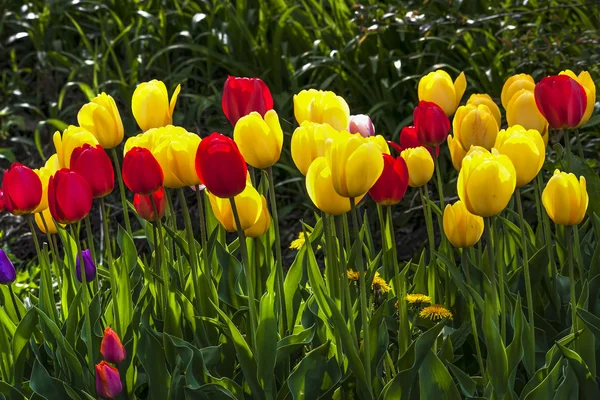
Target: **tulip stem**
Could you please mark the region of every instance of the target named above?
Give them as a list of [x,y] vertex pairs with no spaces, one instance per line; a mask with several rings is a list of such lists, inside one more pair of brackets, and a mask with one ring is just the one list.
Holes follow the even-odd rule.
[[119,185],[121,200],[125,222],[127,232],[133,240],[133,236],[128,211],[129,213],[127,202],[125,190],[122,176],[122,172],[118,158],[117,151],[116,153],[116,148],[112,148],[111,153],[115,167]]
[[582,161],[584,160],[584,155],[581,138],[580,132],[579,128],[575,128],[575,133],[577,141],[578,153],[579,157],[583,160]]
[[426,186],[418,188],[423,208],[425,219],[429,245],[429,265],[427,277],[428,294],[435,305],[436,299],[437,269],[435,266],[435,255],[434,250],[435,244],[435,240],[434,236],[431,210],[427,200],[429,199],[428,191]]
[[[341,309],[341,302],[339,293],[341,288],[340,283],[341,276],[338,272],[338,260],[334,248],[336,247],[334,244],[334,234],[332,234],[332,224],[329,215],[322,213],[321,217],[324,223],[326,254],[326,271],[327,287],[329,292],[329,296],[333,299],[338,309]],[[332,330],[335,337],[337,354],[336,355],[338,364],[343,368],[344,360],[342,349],[342,342],[339,330],[333,329]],[[310,246],[310,242],[306,240],[305,245]]]
[[[478,362],[481,374],[485,378],[486,374],[485,373],[484,365],[480,346],[476,319],[475,317],[473,296],[471,294],[469,297],[469,304],[468,304],[470,316],[472,332],[473,333],[477,357]],[[461,249],[461,259],[463,267],[464,268],[468,287],[472,287],[470,276],[469,267],[469,262],[467,253],[467,249]]]
[[94,239],[91,226],[90,218],[89,213],[84,219],[84,221],[86,232],[88,244],[92,258],[94,262],[94,264],[98,265],[98,260],[96,256],[96,252],[95,248]]
[[493,236],[496,246],[496,266],[498,274],[498,286],[500,309],[500,329],[502,341],[506,344],[506,318],[504,313],[506,309],[505,288],[506,271],[505,262],[502,251],[503,251],[503,238],[497,226],[497,219],[494,219],[492,223]]
[[201,190],[199,184],[196,187],[196,197],[198,206],[199,214],[199,218],[201,238],[203,260],[205,271],[208,276],[209,281],[212,282],[212,272],[210,263],[208,257],[208,245],[206,225],[205,217],[204,204],[204,200],[203,191]]
[[33,223],[34,217],[31,213],[27,218],[36,251],[41,267],[40,289],[42,293],[40,301],[42,301],[42,305],[47,305],[48,309],[42,306],[42,310],[56,322],[58,322],[58,316],[54,300],[53,301],[52,280],[50,274],[50,267],[45,257],[42,253],[36,232]]
[[119,305],[117,295],[118,285],[118,281],[115,269],[113,263],[113,257],[110,237],[109,234],[109,228],[108,219],[103,196],[100,200],[100,207],[105,241],[105,245],[107,254],[107,263],[110,276],[112,301],[114,316],[114,325],[116,333],[122,336],[124,333],[120,326]]
[[567,164],[567,172],[572,172],[572,158],[571,147],[569,131],[568,129],[564,129],[563,132],[564,132],[565,144],[565,149]]
[[529,354],[530,360],[533,363],[531,372],[535,371],[535,329],[533,303],[533,294],[531,284],[531,279],[529,265],[528,254],[527,239],[526,235],[523,210],[521,197],[520,188],[517,188],[515,193],[519,218],[519,226],[521,233],[522,258],[526,291],[529,325],[529,337],[531,349],[531,354]]
[[[556,284],[555,280],[557,275],[556,266],[554,256],[549,219],[545,211],[540,208],[542,226],[544,235],[544,239],[546,247],[547,254],[549,261],[549,270],[548,272],[556,291]],[[542,178],[541,174],[538,174],[534,183],[536,190],[535,197],[536,195],[536,202],[541,202],[541,192],[543,185]]]
[[346,219],[345,213],[344,215],[339,215],[335,217],[336,223],[336,236],[338,239],[339,248],[338,246],[340,264],[341,262],[340,271],[342,275],[343,287],[343,291],[342,295],[344,301],[346,317],[350,326],[350,330],[354,345],[357,346],[357,337],[354,319],[350,289],[347,279],[347,264],[344,243],[341,238],[344,236],[344,222]]
[[[361,323],[363,331],[363,343],[364,365],[367,381],[371,383],[371,365],[369,328],[367,288],[363,256],[362,242],[360,236],[358,222],[358,213],[356,207],[355,200],[352,196],[349,200],[350,201],[355,245],[359,246],[357,254],[357,265],[359,272],[359,287],[360,295],[361,317]],[[373,391],[369,386],[369,394]]]
[[59,268],[61,262],[58,254],[58,249],[56,243],[53,239],[51,234],[49,232],[48,226],[44,217],[43,212],[40,212],[39,215],[45,230],[49,245],[53,254],[53,257],[56,268],[55,274],[58,281],[59,287],[62,288],[62,268]]
[[22,319],[16,299],[12,286],[12,284],[9,284],[8,287],[10,295],[17,318],[18,321],[17,326],[21,319]]
[[492,235],[491,228],[491,217],[484,217],[484,229],[486,237],[486,244],[488,256],[488,273],[491,284],[491,290],[493,310],[494,314],[493,317],[493,321],[497,324],[498,318],[498,314],[497,289],[495,263],[494,256]]
[[431,146],[434,163],[434,165],[436,173],[437,185],[439,194],[440,208],[443,212],[445,205],[445,200],[443,191],[443,187],[440,168],[439,167],[439,155],[437,155],[436,150],[436,146],[432,147]]
[[565,231],[567,242],[567,258],[569,270],[570,297],[571,306],[572,328],[572,332],[575,334],[577,331],[577,314],[576,312],[577,306],[575,290],[575,282],[574,265],[573,258],[572,229],[571,225],[565,226]]

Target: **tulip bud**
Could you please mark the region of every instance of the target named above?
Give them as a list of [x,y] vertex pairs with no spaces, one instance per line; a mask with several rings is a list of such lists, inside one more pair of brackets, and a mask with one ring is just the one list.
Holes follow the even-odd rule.
[[491,97],[487,94],[474,94],[470,96],[467,102],[467,105],[470,104],[476,107],[479,105],[483,105],[487,106],[489,110],[494,117],[496,121],[498,126],[501,126],[501,112],[498,106]]
[[195,165],[198,176],[202,182],[211,193],[220,198],[228,198],[233,197],[245,191],[246,185],[247,165],[236,144],[233,140],[226,136],[215,132],[210,135],[201,141],[196,154]]
[[260,195],[262,202],[262,207],[259,218],[256,223],[249,228],[244,231],[245,237],[251,237],[256,238],[261,236],[265,234],[268,230],[270,226],[271,220],[267,204],[266,198],[262,195]]
[[586,111],[587,103],[587,99],[585,91],[582,85],[567,75],[559,75],[544,77],[535,87],[534,94],[538,109],[548,122],[550,127],[556,129],[573,128],[579,125]]
[[567,75],[573,79],[582,86],[585,92],[587,100],[586,109],[584,114],[578,126],[581,126],[588,122],[594,110],[596,99],[596,87],[594,82],[589,72],[585,71],[580,72],[579,76],[577,76],[570,70],[561,71],[559,75]]
[[33,170],[39,176],[42,186],[42,197],[40,202],[36,208],[32,213],[36,215],[41,212],[48,209],[48,185],[50,177],[54,175],[60,168],[57,154],[54,154],[50,157],[49,157],[44,166],[38,169]]
[[16,280],[16,271],[13,264],[6,254],[4,250],[0,249],[0,284],[8,285]]
[[70,164],[71,164],[71,170],[83,176],[90,186],[94,198],[98,198],[103,197],[111,193],[114,187],[114,170],[110,159],[104,150],[100,145],[92,146],[85,143],[82,147],[78,147],[72,152]]
[[377,204],[384,205],[393,205],[399,203],[402,199],[408,187],[409,177],[408,168],[405,161],[402,157],[395,158],[390,155],[383,154],[384,165],[382,174],[377,181],[369,191],[369,194]]
[[133,204],[136,211],[140,217],[148,221],[156,221],[156,216],[152,204],[151,195],[154,202],[155,206],[157,210],[159,218],[162,218],[164,215],[166,207],[166,198],[164,189],[160,188],[159,190],[150,195],[134,194]]
[[[259,194],[250,182],[246,182],[244,191],[234,197],[236,206],[239,216],[242,229],[245,231],[253,227],[259,220],[263,204]],[[208,195],[212,210],[217,219],[228,232],[236,232],[237,228],[229,199],[218,197],[213,193],[209,192]]]
[[325,155],[325,143],[327,139],[337,134],[337,131],[328,124],[319,124],[308,121],[304,121],[294,132],[291,139],[291,153],[293,161],[300,172],[304,175],[306,175],[310,165],[317,158]]
[[425,101],[420,101],[418,105],[414,108],[413,117],[414,123],[416,128],[419,141],[424,146],[438,146],[443,143],[446,139],[450,130],[450,121],[442,109],[434,103]]
[[22,215],[30,213],[40,204],[42,197],[42,184],[40,178],[33,170],[26,166],[16,162],[11,164],[10,168],[4,172],[2,184],[3,197],[4,205],[9,212],[16,215]]
[[165,85],[162,81],[152,80],[153,81],[141,83],[135,90],[132,99],[132,112],[137,123],[144,132],[150,129],[162,127],[172,124],[172,119],[173,113],[181,87],[181,85],[177,86],[169,102],[167,89]]
[[58,159],[58,164],[60,168],[70,168],[71,155],[76,148],[81,147],[85,144],[89,144],[94,146],[99,144],[98,141],[92,133],[82,127],[70,126],[63,131],[62,135],[58,131],[52,136]]
[[[435,146],[435,155],[432,148],[424,145],[425,144],[421,143],[417,135],[417,130],[415,126],[405,126],[401,130],[399,138],[400,146],[394,146],[400,153],[403,149],[420,147],[425,146],[432,156],[438,157],[440,150],[439,146]],[[392,144],[392,141],[387,143]]]
[[126,355],[126,350],[122,344],[120,339],[116,332],[109,327],[104,330],[103,338],[101,344],[100,351],[105,361],[110,363],[117,364],[121,362],[125,359]]
[[505,130],[501,130],[498,134],[496,141],[495,146],[499,153],[508,156],[513,164],[516,171],[516,186],[521,187],[532,181],[542,168],[545,160],[545,146],[542,138],[539,132],[535,130],[527,130],[519,125],[515,125]]
[[506,112],[507,123],[509,127],[516,125],[519,125],[526,129],[531,129],[536,130],[541,133],[545,144],[547,146],[548,136],[548,122],[540,112],[538,109],[533,91],[530,91],[526,89],[521,89],[514,94],[507,105]]
[[79,282],[82,282],[81,267],[81,260],[83,259],[85,275],[86,277],[86,282],[90,282],[94,280],[96,276],[96,266],[93,260],[90,250],[87,249],[82,251],[81,258],[78,253],[76,260],[76,276]]
[[48,199],[50,211],[53,218],[60,223],[65,224],[78,222],[90,213],[92,202],[92,191],[88,183],[82,176],[75,172],[67,169],[60,169],[54,176],[50,178],[48,186]]
[[370,117],[362,114],[356,115],[350,115],[350,121],[348,131],[354,134],[359,134],[364,137],[369,137],[375,135],[375,128],[373,123]]
[[[453,83],[449,74],[442,70],[437,70],[430,73],[420,79],[418,86],[418,97],[420,101],[434,102],[443,109],[444,113],[448,116],[452,115],[458,106],[466,89],[467,84],[464,72],[461,73]],[[418,125],[415,120],[415,124]]]
[[[39,230],[43,233],[55,234],[58,232],[56,224],[52,217],[50,209],[46,207],[46,209],[39,213],[35,213],[35,221],[37,225]],[[59,224],[63,227],[66,226],[63,224]]]
[[452,205],[448,204],[444,210],[443,217],[443,228],[445,234],[453,246],[457,248],[461,248],[472,247],[478,242],[482,235],[484,228],[484,222],[482,217],[470,213],[466,208],[463,202],[459,200]]
[[114,399],[122,392],[122,384],[120,378],[119,371],[114,367],[103,361],[95,366],[96,374],[96,389],[98,396],[108,399]]
[[508,108],[508,104],[514,95],[518,92],[523,89],[533,92],[535,87],[535,83],[533,79],[530,75],[526,74],[517,74],[507,79],[503,86],[501,96],[501,100],[502,106],[506,109]]
[[251,78],[228,76],[225,82],[222,99],[222,110],[226,117],[234,127],[239,119],[253,112],[257,112],[261,117],[265,116],[266,112],[273,109],[273,100],[268,87],[260,78]]
[[123,180],[126,186],[134,193],[145,195],[149,195],[162,188],[164,179],[162,168],[149,150],[141,147],[135,147],[125,154],[122,170]]
[[408,169],[409,185],[411,187],[420,187],[428,183],[432,178],[434,170],[434,162],[430,153],[423,147],[416,147],[403,150],[401,156],[405,161]]
[[103,92],[81,108],[77,115],[78,124],[83,128],[91,132],[103,148],[108,149],[116,147],[122,142],[124,135],[124,129],[120,115],[113,98],[109,95]]
[[343,131],[348,129],[350,120],[350,113],[348,105],[343,98],[330,91],[318,91],[314,89],[304,90],[293,96],[295,118],[300,125],[305,121],[317,123],[326,123],[338,131]]
[[453,126],[454,140],[458,140],[463,149],[467,151],[473,146],[480,146],[490,150],[494,145],[499,128],[495,119],[487,106],[483,105],[476,106],[469,104],[468,105],[459,107],[454,117]]
[[0,212],[4,211],[5,208],[4,197],[3,193],[0,187]]
[[240,152],[248,164],[259,169],[265,169],[270,167],[276,163],[280,157],[283,141],[283,134],[277,113],[273,110],[269,110],[264,115],[264,119],[258,112],[253,112],[239,119],[234,128],[234,139],[238,147]]
[[555,224],[562,225],[575,225],[581,223],[585,215],[589,202],[589,198],[586,187],[586,180],[584,176],[580,176],[579,181],[573,173],[562,172],[557,169],[548,182],[542,193],[542,202],[546,211]]

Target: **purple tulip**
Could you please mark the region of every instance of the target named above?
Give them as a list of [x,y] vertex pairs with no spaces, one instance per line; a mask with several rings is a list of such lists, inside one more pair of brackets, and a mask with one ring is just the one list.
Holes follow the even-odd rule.
[[15,281],[16,277],[16,271],[13,264],[6,254],[5,251],[0,249],[0,284],[10,284]]
[[115,368],[104,361],[103,361],[95,366],[96,372],[96,387],[98,395],[103,398],[110,399],[116,398],[122,392],[122,384],[120,378],[119,371]]
[[[86,276],[86,282],[90,282],[94,280],[96,276],[96,265],[95,265],[89,249],[85,249],[82,253],[84,265],[84,268]],[[82,281],[81,270],[81,258],[77,254],[76,269],[76,274],[77,278],[80,282]]]

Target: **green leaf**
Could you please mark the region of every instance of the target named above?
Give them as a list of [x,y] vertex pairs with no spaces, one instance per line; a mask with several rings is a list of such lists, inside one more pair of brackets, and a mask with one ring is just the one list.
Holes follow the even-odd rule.
[[328,370],[328,363],[338,369],[332,378],[334,385],[340,378],[339,368],[335,358],[328,358],[330,342],[326,342],[308,353],[296,367],[290,375],[287,383],[294,400],[304,400],[317,399],[321,394],[321,389]]
[[13,381],[19,383],[23,381],[23,372],[29,341],[38,323],[38,317],[37,313],[34,309],[30,309],[25,315],[18,325],[12,340],[13,368]]
[[454,376],[457,380],[460,386],[462,391],[465,395],[469,397],[473,397],[476,393],[477,385],[475,381],[467,374],[459,368],[452,363],[448,363],[447,365],[450,371]]
[[583,309],[578,308],[577,313],[578,317],[584,322],[586,326],[594,335],[600,343],[600,319],[593,314]]
[[148,327],[142,325],[140,332],[140,337],[137,349],[137,356],[145,371],[148,377],[150,398],[156,400],[168,399],[168,391],[170,384],[171,377],[166,366],[165,352],[159,340],[150,332]]
[[456,399],[460,400],[461,397],[454,383],[450,374],[443,363],[432,350],[430,350],[419,369],[419,385],[421,398],[428,399],[446,399],[451,400]]
[[300,326],[301,330],[297,333],[287,336],[279,341],[277,344],[277,358],[276,363],[279,364],[283,360],[291,356],[295,352],[301,349],[305,346],[311,343],[315,334],[315,325],[312,325],[310,328],[306,329]]
[[587,366],[580,356],[574,351],[567,348],[559,343],[556,344],[566,359],[568,360],[569,364],[574,371],[576,377],[579,384],[580,397],[587,399],[596,399],[600,398],[600,391],[595,380],[596,377],[591,374]]
[[6,400],[25,400],[26,398],[21,392],[11,385],[5,382],[1,381],[0,382],[0,394],[4,396]]
[[504,344],[495,321],[496,317],[492,308],[492,304],[488,301],[485,306],[482,322],[484,337],[488,353],[487,362],[487,368],[490,372],[490,379],[496,398],[504,398],[508,391],[509,374],[508,369],[508,362],[507,355]]
[[277,356],[277,340],[278,342],[276,307],[274,286],[275,282],[276,270],[277,269],[273,268],[267,281],[267,292],[261,297],[259,313],[260,318],[256,334],[256,344],[258,371],[259,380],[268,397],[272,397],[269,394],[273,392],[274,384],[273,379]]
[[29,384],[34,393],[40,395],[43,399],[50,400],[65,400],[70,397],[65,390],[64,383],[50,376],[44,366],[36,359],[35,363],[34,363]]

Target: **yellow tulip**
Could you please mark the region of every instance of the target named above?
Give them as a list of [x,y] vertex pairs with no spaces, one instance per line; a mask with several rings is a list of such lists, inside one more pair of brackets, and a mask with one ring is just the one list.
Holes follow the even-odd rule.
[[244,231],[246,237],[251,237],[256,238],[261,236],[267,232],[270,226],[271,220],[268,208],[267,207],[267,202],[265,197],[261,195],[262,203],[262,207],[258,221],[248,229]]
[[588,122],[594,110],[596,99],[596,87],[594,82],[591,77],[590,73],[587,71],[581,71],[577,77],[571,70],[560,71],[560,75],[567,75],[582,85],[586,94],[587,101],[586,110],[578,126],[581,126]]
[[58,131],[54,133],[53,140],[60,168],[70,168],[70,160],[73,150],[86,144],[95,145],[99,145],[98,141],[94,135],[84,128],[71,125],[65,129],[62,135]]
[[153,81],[141,83],[135,90],[132,99],[132,110],[135,120],[143,131],[155,128],[163,127],[172,124],[172,119],[173,113],[181,87],[182,86],[178,84],[169,102],[167,89],[165,85],[162,81],[152,80]]
[[406,149],[401,152],[401,156],[405,161],[407,165],[409,176],[409,186],[414,187],[420,187],[428,183],[432,178],[434,170],[434,162],[430,152],[426,148],[421,146],[422,147],[410,148]]
[[498,125],[501,126],[501,114],[500,110],[498,106],[488,94],[474,94],[470,96],[466,104],[471,104],[475,106],[482,104],[488,107],[490,111],[496,120]]
[[38,206],[32,213],[36,214],[42,212],[48,208],[48,185],[50,177],[54,175],[60,168],[57,154],[53,154],[46,162],[44,166],[38,169],[34,170],[40,178],[42,185],[42,196],[40,204]]
[[585,215],[588,206],[589,200],[588,194],[586,188],[586,180],[583,175],[577,181],[577,177],[572,173],[561,172],[557,169],[548,182],[542,193],[542,202],[549,216],[556,224],[563,225],[575,225],[581,223]]
[[317,123],[326,123],[330,125],[338,131],[347,130],[349,126],[350,116],[349,106],[343,98],[330,91],[323,91],[311,89],[309,90],[304,90],[293,96],[294,108],[294,115],[299,125],[305,121],[309,121]]
[[499,153],[509,157],[516,171],[516,186],[521,187],[532,181],[542,168],[545,160],[545,146],[542,137],[538,131],[534,130],[528,130],[518,124],[505,130],[501,130],[498,134],[496,141],[495,146]]
[[367,142],[370,142],[375,143],[380,150],[382,154],[390,154],[389,146],[387,142],[384,137],[380,135],[375,135],[377,136],[372,136],[365,138]]
[[484,229],[484,222],[482,217],[473,214],[468,211],[462,201],[459,200],[452,205],[448,204],[445,208],[443,214],[443,228],[447,237],[453,246],[457,248],[462,248],[471,247],[477,243],[481,237]]
[[436,70],[421,78],[418,84],[418,97],[421,102],[422,100],[436,103],[440,107],[441,107],[447,116],[452,115],[456,110],[466,89],[467,84],[464,72],[462,72],[453,83],[449,74],[442,70]]
[[489,150],[494,145],[499,128],[498,123],[487,106],[482,104],[477,106],[470,104],[458,108],[453,120],[453,126],[454,140],[458,141],[464,150],[468,151],[471,146],[481,146]]
[[96,138],[101,146],[106,149],[114,148],[122,142],[124,135],[124,129],[120,115],[113,98],[109,95],[103,92],[81,108],[77,115],[78,124],[92,133]]
[[243,117],[237,121],[234,130],[234,139],[242,155],[248,164],[256,168],[265,169],[272,166],[279,160],[282,148],[283,140],[283,133],[277,113],[273,110],[270,110],[265,113],[264,120],[258,112],[253,112]]
[[454,167],[457,171],[460,171],[462,163],[462,161],[466,155],[467,151],[463,148],[459,141],[455,139],[452,135],[448,135],[447,140],[448,145],[450,152],[452,163]]
[[507,79],[503,86],[501,94],[501,102],[503,107],[507,110],[508,104],[511,99],[519,90],[524,89],[531,91],[533,93],[535,87],[535,83],[533,79],[530,75],[526,74],[517,74]]
[[[258,221],[260,217],[263,205],[261,197],[251,183],[247,181],[245,190],[234,198],[237,210],[240,218],[241,228],[245,231],[253,227]],[[216,218],[228,232],[236,232],[237,230],[230,202],[228,198],[219,198],[208,192],[208,195],[212,210]]]
[[[47,208],[40,212],[35,214],[35,220],[39,230],[43,233],[55,234],[58,232],[55,221],[53,219],[49,208]],[[64,228],[65,224],[59,224]],[[48,228],[48,232],[46,232],[46,227]],[[43,216],[43,221],[42,219]],[[45,221],[45,226],[44,224]]]
[[547,145],[548,138],[547,134],[548,130],[548,123],[547,121],[540,112],[535,101],[534,92],[526,89],[520,89],[511,98],[506,108],[506,114],[508,126],[519,125],[527,129],[537,130],[543,137],[545,145]]
[[328,124],[319,124],[305,120],[294,132],[291,139],[291,152],[292,158],[296,166],[301,173],[306,176],[309,167],[314,160],[325,155],[325,143],[327,139],[338,133]]
[[473,214],[485,217],[496,215],[506,207],[516,187],[516,174],[514,166],[507,156],[499,154],[496,149],[492,149],[492,153],[481,147],[472,147],[463,160],[457,183],[458,196],[465,205],[468,211]]
[[367,139],[361,136],[344,131],[327,140],[327,144],[326,157],[331,174],[333,185],[335,190],[340,196],[350,198],[356,198],[366,194],[375,183],[380,176],[383,170],[383,161],[382,152],[376,141]]

